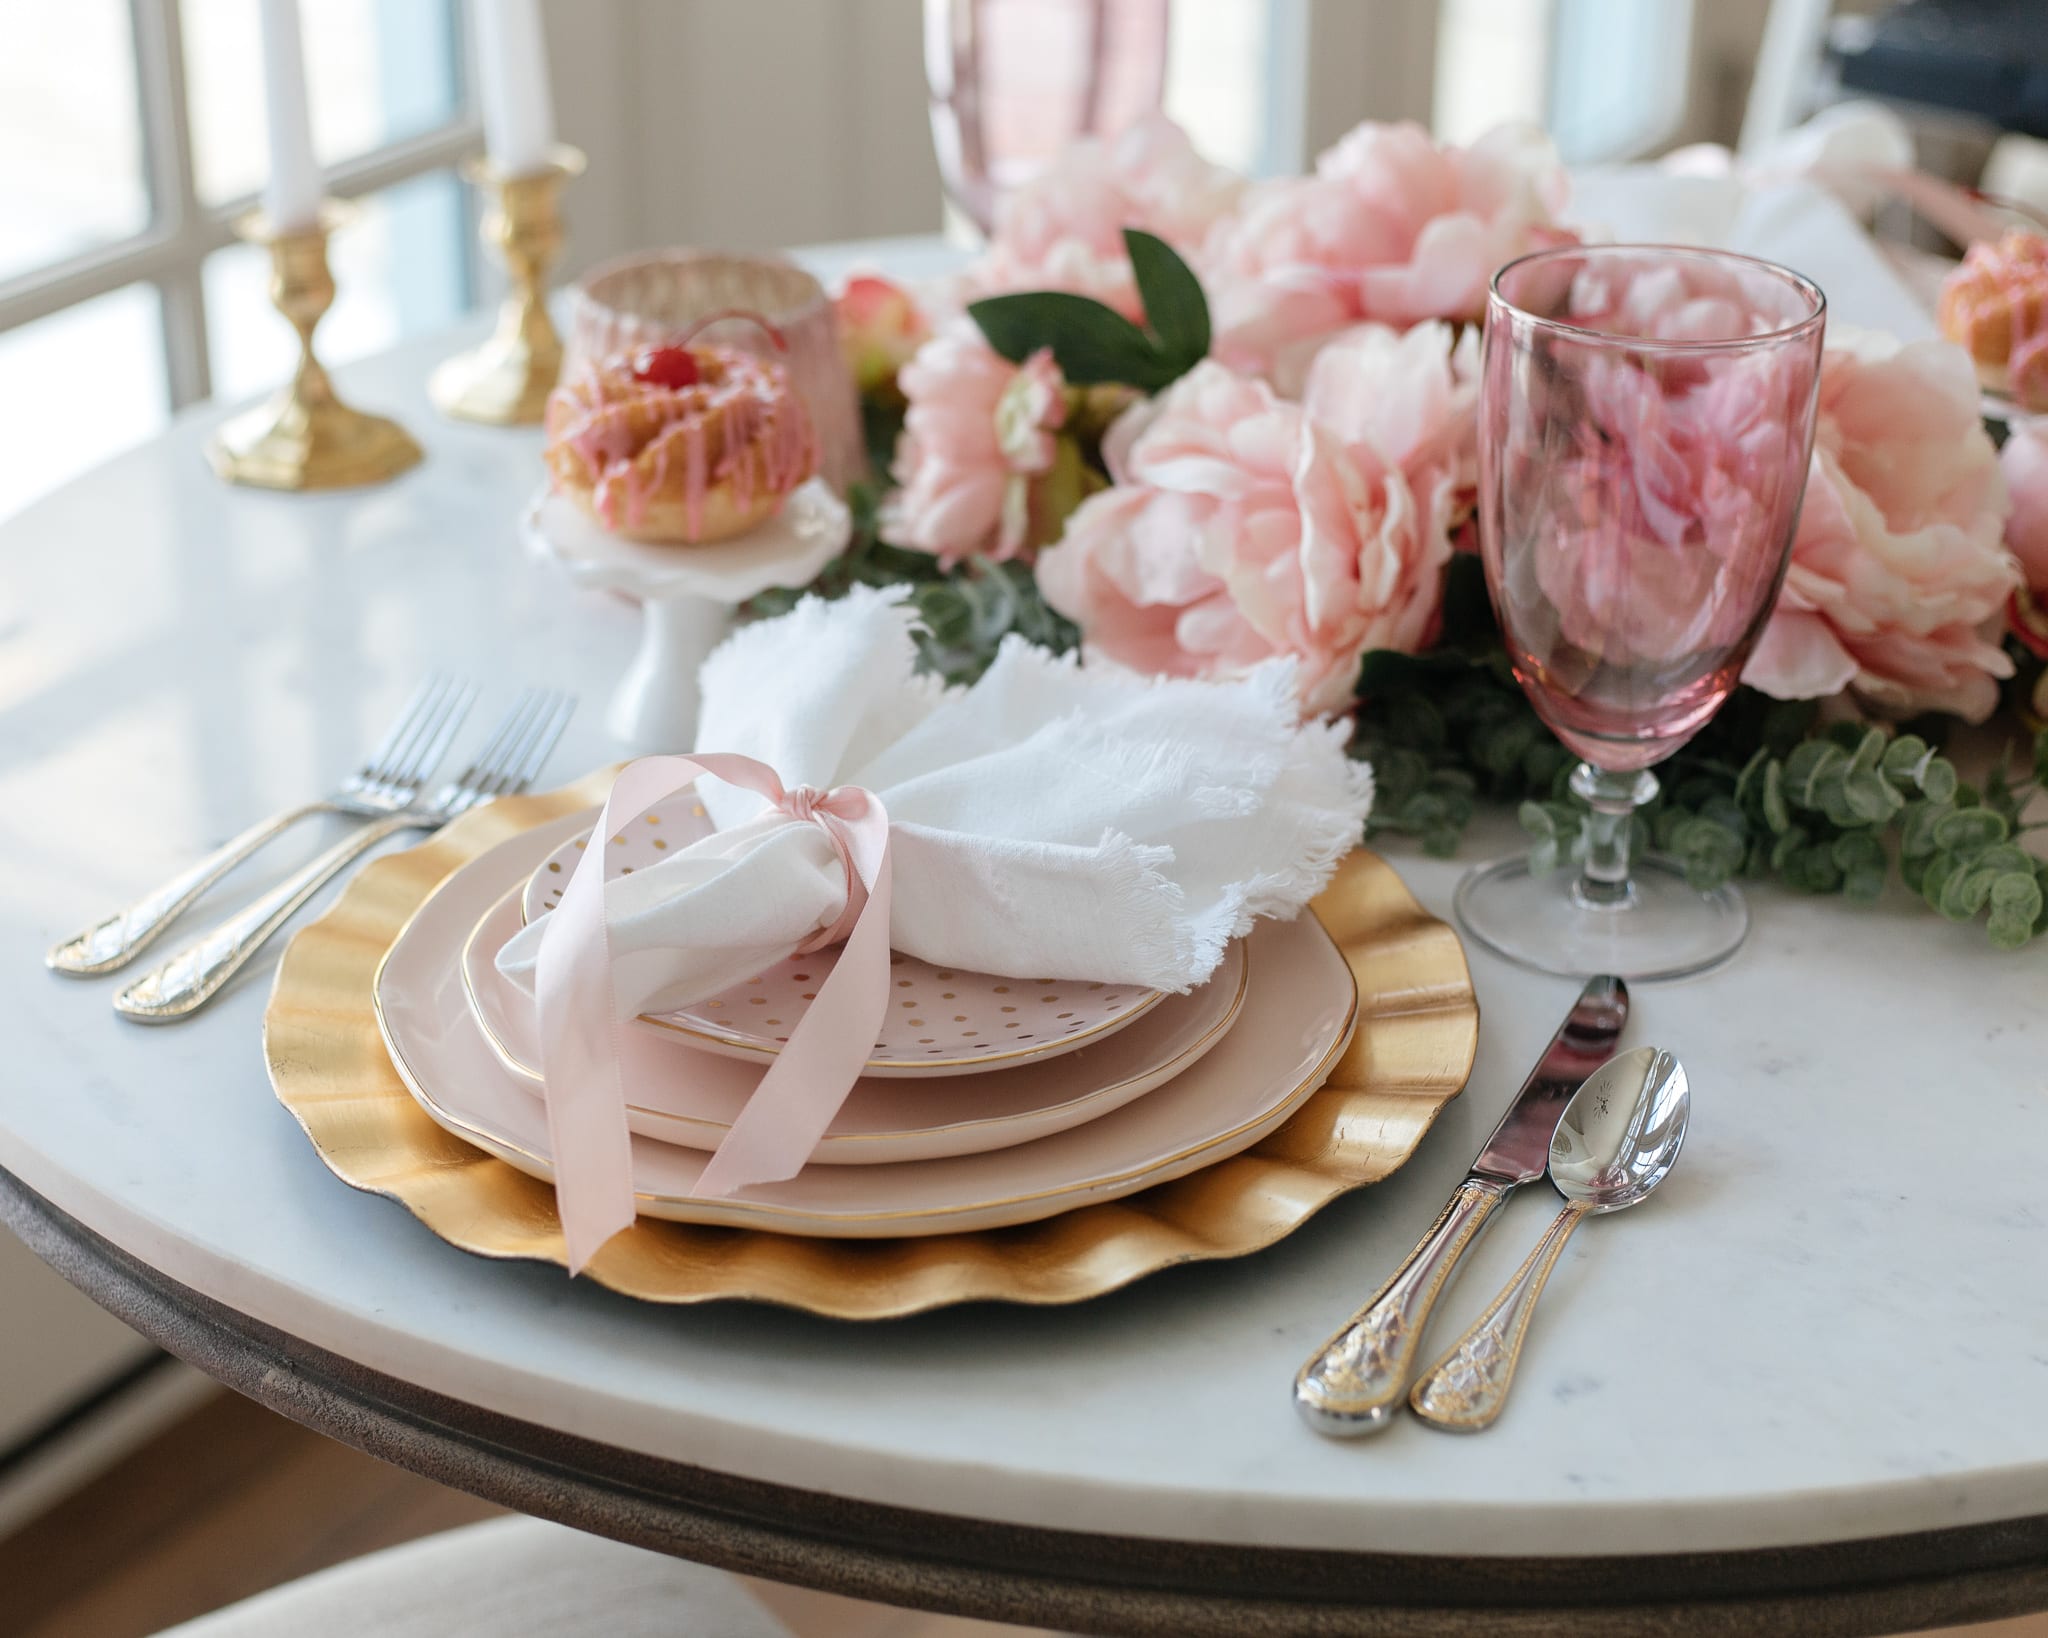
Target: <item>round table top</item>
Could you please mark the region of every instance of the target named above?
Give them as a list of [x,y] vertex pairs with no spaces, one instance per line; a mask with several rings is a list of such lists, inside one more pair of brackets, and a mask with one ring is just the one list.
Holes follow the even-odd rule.
[[[485,687],[472,735],[524,684],[575,688],[585,704],[548,773],[558,783],[613,757],[600,710],[633,644],[635,612],[521,553],[517,519],[538,474],[538,435],[440,421],[422,390],[447,337],[339,373],[353,401],[397,414],[427,447],[425,464],[386,487],[325,497],[281,496],[223,486],[200,456],[213,415],[188,420],[0,526],[0,949],[0,1169],[144,1266],[309,1347],[493,1414],[745,1480],[994,1523],[1241,1547],[1470,1557],[1706,1553],[1845,1541],[2048,1514],[2048,1221],[2025,1167],[2048,1150],[2048,956],[2004,953],[1908,903],[1866,911],[1759,889],[1750,947],[1709,978],[1639,989],[1627,1040],[1682,1052],[1696,1096],[1685,1160],[1648,1206],[1580,1233],[1553,1279],[1509,1413],[1484,1438],[1450,1439],[1409,1421],[1366,1443],[1326,1442],[1297,1422],[1288,1388],[1301,1359],[1384,1279],[1429,1223],[1577,990],[1470,953],[1484,1020],[1474,1076],[1402,1173],[1339,1201],[1262,1255],[1177,1269],[1071,1309],[977,1307],[864,1326],[738,1303],[675,1310],[637,1304],[543,1266],[481,1262],[438,1241],[396,1205],[339,1184],[268,1090],[259,1040],[269,961],[200,1017],[172,1028],[132,1027],[110,1011],[111,982],[71,982],[40,970],[41,951],[259,816],[328,788],[431,667],[472,675]],[[1552,1207],[1536,1187],[1512,1200],[1443,1312],[1461,1324],[1522,1257]],[[1460,864],[1396,857],[1422,902],[1445,916]],[[250,888],[313,850],[312,836],[235,881]]]

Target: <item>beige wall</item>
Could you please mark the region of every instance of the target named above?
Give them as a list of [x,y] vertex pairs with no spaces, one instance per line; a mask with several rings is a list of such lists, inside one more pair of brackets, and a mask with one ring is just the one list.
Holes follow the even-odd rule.
[[745,249],[937,229],[940,218],[938,182],[928,129],[922,61],[920,0],[548,0],[547,17],[562,135],[590,152],[591,170],[568,197],[576,266],[636,246],[686,243]]

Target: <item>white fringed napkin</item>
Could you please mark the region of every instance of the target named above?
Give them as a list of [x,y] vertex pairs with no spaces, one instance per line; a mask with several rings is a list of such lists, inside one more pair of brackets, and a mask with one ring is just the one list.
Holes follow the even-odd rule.
[[[1277,662],[1238,682],[1156,679],[1058,658],[1013,637],[973,687],[951,690],[914,673],[913,611],[891,593],[861,589],[834,603],[808,599],[788,615],[737,632],[703,666],[699,744],[765,762],[792,796],[703,778],[697,790],[719,832],[598,890],[602,849],[588,850],[557,911],[520,932],[499,955],[499,971],[538,1008],[562,1211],[575,1266],[633,1216],[622,1095],[608,1045],[615,1022],[708,997],[853,922],[873,890],[893,948],[945,967],[1187,989],[1203,982],[1256,917],[1297,914],[1359,839],[1372,793],[1370,770],[1346,756],[1343,724],[1299,723],[1289,667]],[[832,1069],[796,1038],[770,1071],[697,1187],[704,1196],[795,1175],[851,1085],[874,1033],[844,1028]],[[611,1009],[601,1028],[563,1003],[569,980],[555,980],[551,1023],[548,940],[555,973],[568,971],[563,919],[582,880],[598,942],[579,948],[577,967],[608,961]],[[601,823],[608,835],[698,772],[674,758],[629,767]],[[836,808],[887,816],[883,874],[824,807],[836,786]],[[602,1009],[606,986],[582,972],[583,1012]]]

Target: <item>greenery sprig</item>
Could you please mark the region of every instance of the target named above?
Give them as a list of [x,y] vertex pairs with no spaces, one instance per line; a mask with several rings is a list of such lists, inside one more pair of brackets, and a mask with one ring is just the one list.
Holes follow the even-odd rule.
[[[2048,932],[2048,862],[2021,849],[2018,836],[2048,825],[2025,817],[2029,802],[2048,782],[2048,731],[2034,737],[2027,765],[2016,775],[2010,750],[1978,790],[1923,736],[1848,721],[1821,725],[1817,706],[1740,690],[1703,733],[1658,770],[1661,794],[1638,815],[1636,845],[1673,856],[1696,886],[1708,888],[1737,875],[1776,879],[1800,891],[1875,902],[1893,873],[1943,915],[1960,922],[1983,918],[1993,944],[2014,949]],[[1514,804],[1530,839],[1532,867],[1554,869],[1583,848],[1585,810],[1566,786],[1575,758],[1549,734],[1521,694],[1495,641],[1476,562],[1460,559],[1447,595],[1445,642],[1427,656],[1375,653],[1366,658],[1355,752],[1373,761],[1378,792],[1368,834],[1412,834],[1434,855],[1454,854],[1479,799]]]
[[1211,340],[1211,323],[1205,295],[1194,273],[1171,247],[1153,234],[1126,228],[1123,237],[1146,318],[1142,327],[1093,298],[1057,291],[1021,292],[971,302],[967,309],[996,353],[1017,364],[1047,346],[1067,382],[1080,386],[1117,382],[1150,393],[1166,387],[1207,355]]

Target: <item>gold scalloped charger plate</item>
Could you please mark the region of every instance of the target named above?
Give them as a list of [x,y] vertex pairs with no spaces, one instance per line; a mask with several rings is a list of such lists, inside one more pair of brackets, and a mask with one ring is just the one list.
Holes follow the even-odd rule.
[[[1362,849],[1348,858],[1313,907],[1355,976],[1361,1012],[1351,1043],[1322,1087],[1254,1147],[1170,1183],[1026,1225],[911,1238],[838,1240],[642,1219],[610,1241],[586,1271],[601,1284],[639,1299],[680,1304],[732,1298],[768,1301],[845,1319],[887,1319],[973,1299],[1052,1304],[1085,1300],[1177,1263],[1249,1254],[1279,1240],[1337,1195],[1388,1176],[1403,1163],[1469,1074],[1477,1043],[1478,1009],[1461,945],[1452,929],[1420,908],[1385,861]],[[454,870],[511,836],[601,803],[613,769],[557,791],[494,801],[412,849],[378,858],[358,874],[327,913],[296,935],[283,957],[265,1018],[265,1055],[273,1086],[334,1174],[352,1186],[400,1201],[443,1240],[483,1257],[565,1262],[552,1188],[442,1129],[418,1106],[392,1064],[378,1031],[372,999],[376,967],[414,913]]]

